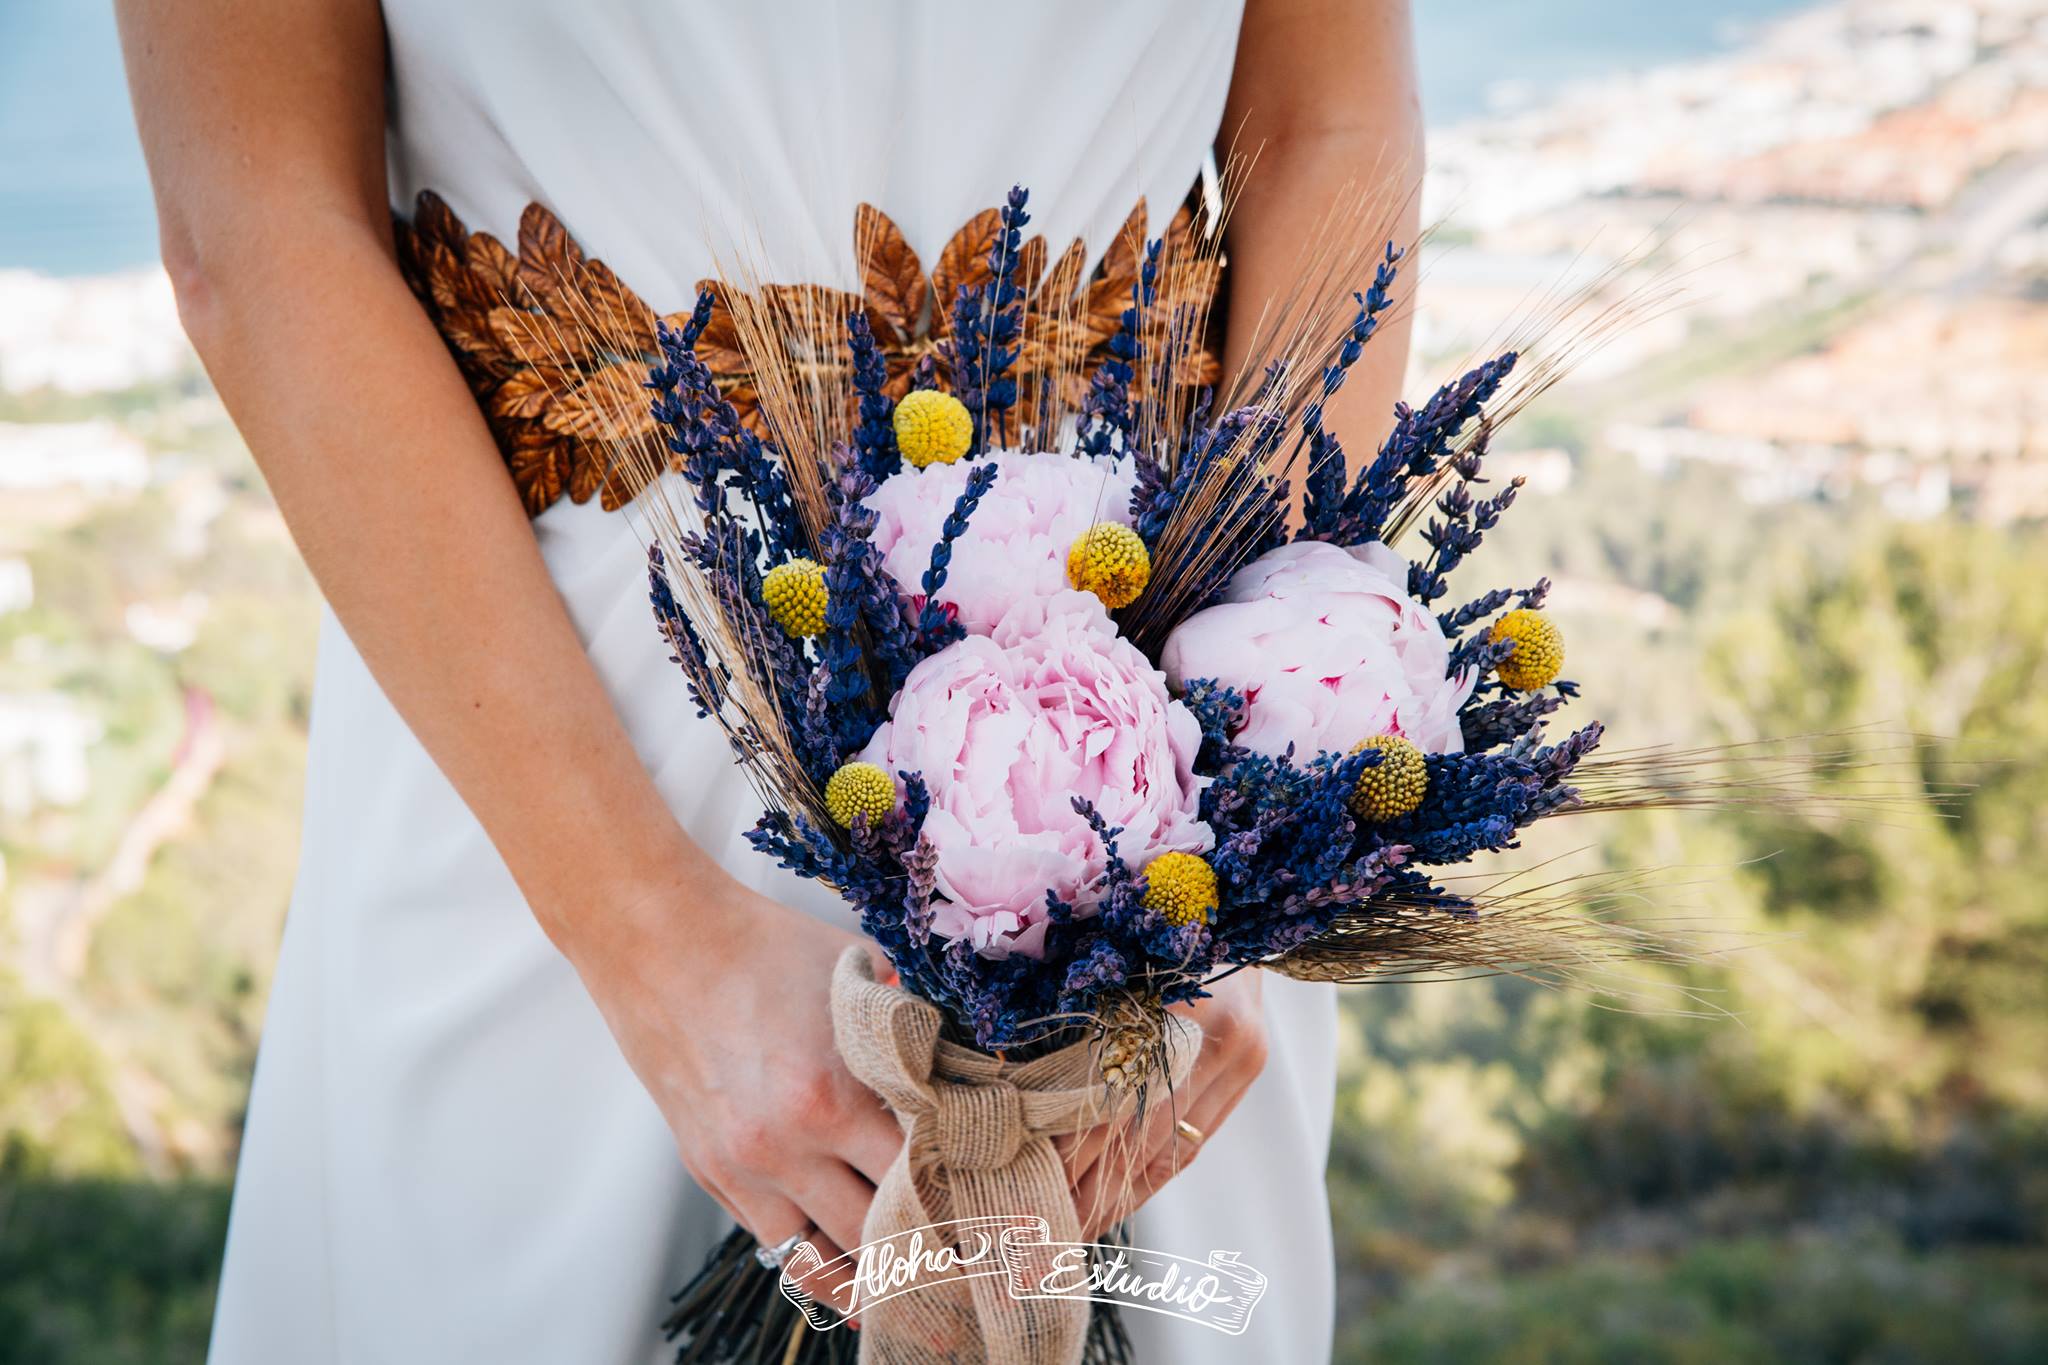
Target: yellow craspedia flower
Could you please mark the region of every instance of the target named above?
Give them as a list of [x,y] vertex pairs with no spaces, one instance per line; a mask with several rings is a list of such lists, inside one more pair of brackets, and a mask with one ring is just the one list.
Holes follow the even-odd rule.
[[972,443],[973,425],[968,409],[959,399],[936,390],[919,390],[908,393],[895,405],[893,421],[898,449],[902,457],[914,467],[921,469],[935,463],[952,464],[966,454]]
[[1404,738],[1390,734],[1381,734],[1368,739],[1353,748],[1353,755],[1369,747],[1382,753],[1381,761],[1361,774],[1348,803],[1354,814],[1368,822],[1384,822],[1412,812],[1420,805],[1427,791],[1428,779],[1424,756],[1414,744]]
[[1210,863],[1196,855],[1175,851],[1162,854],[1150,862],[1145,869],[1147,887],[1142,903],[1146,908],[1157,910],[1167,922],[1179,926],[1208,921],[1218,906],[1218,878]]
[[1563,636],[1554,624],[1540,612],[1525,608],[1508,612],[1492,626],[1489,637],[1493,641],[1514,640],[1514,652],[1497,667],[1498,678],[1509,687],[1519,691],[1532,691],[1546,686],[1558,676],[1564,660]]
[[762,579],[762,596],[772,619],[792,638],[812,638],[823,633],[829,597],[823,567],[811,559],[798,557],[772,568]]
[[1067,576],[1071,587],[1093,593],[1110,609],[1119,609],[1138,599],[1150,580],[1149,552],[1135,530],[1113,522],[1097,523],[1073,542],[1068,555]]
[[879,766],[865,762],[850,762],[839,767],[828,781],[825,795],[828,813],[837,824],[850,828],[858,816],[865,815],[871,823],[878,822],[890,814],[896,803],[896,790],[893,781]]

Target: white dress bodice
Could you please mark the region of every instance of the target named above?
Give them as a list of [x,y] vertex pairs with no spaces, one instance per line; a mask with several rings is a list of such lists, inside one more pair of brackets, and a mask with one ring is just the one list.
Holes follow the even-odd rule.
[[720,251],[756,248],[775,279],[851,284],[853,209],[864,199],[888,212],[927,263],[949,234],[1020,182],[1032,191],[1033,227],[1058,248],[1077,235],[1100,248],[1140,196],[1168,214],[1190,187],[1218,128],[1235,48],[1241,0],[1038,0],[1012,5],[972,0],[750,0],[749,4],[680,0],[385,0],[393,83],[391,158],[395,204],[409,205],[418,189],[436,189],[469,225],[509,233],[529,199],[548,204],[587,250],[604,259],[659,309],[681,307]]

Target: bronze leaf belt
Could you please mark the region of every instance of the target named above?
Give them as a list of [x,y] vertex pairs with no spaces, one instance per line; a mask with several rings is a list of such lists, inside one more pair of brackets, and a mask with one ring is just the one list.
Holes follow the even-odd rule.
[[[622,442],[660,447],[643,382],[657,359],[656,318],[679,325],[689,311],[661,316],[600,260],[587,256],[552,212],[536,202],[523,210],[514,251],[487,232],[470,232],[438,195],[421,193],[411,222],[394,217],[399,260],[405,278],[440,332],[480,405],[530,515],[537,516],[565,495],[578,504],[596,496],[613,511],[640,491],[629,469],[660,467],[665,460],[619,460]],[[855,211],[854,240],[864,287],[859,294],[812,285],[764,285],[811,295],[798,313],[836,331],[850,312],[865,308],[888,367],[888,393],[899,398],[922,362],[944,388],[951,304],[959,289],[990,278],[989,249],[1001,227],[997,208],[985,209],[950,237],[929,273],[892,220],[864,203]],[[1141,198],[1092,273],[1085,244],[1077,238],[1049,265],[1046,239],[1035,235],[1020,248],[1017,279],[1026,296],[1024,335],[1013,374],[1025,392],[1035,383],[1085,387],[1130,303],[1144,255],[1147,212]],[[1184,204],[1165,231],[1156,284],[1168,307],[1195,302],[1206,314],[1221,280],[1217,259],[1196,247],[1193,212]],[[760,426],[759,398],[729,310],[718,307],[695,348],[745,422]],[[820,364],[848,366],[842,334],[804,338]],[[1203,382],[1213,383],[1218,362],[1205,345],[1191,355]]]

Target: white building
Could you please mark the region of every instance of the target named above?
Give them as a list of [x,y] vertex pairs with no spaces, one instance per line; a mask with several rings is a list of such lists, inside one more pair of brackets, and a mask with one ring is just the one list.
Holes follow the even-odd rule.
[[111,419],[96,419],[72,423],[0,424],[0,493],[13,491],[78,490],[101,497],[139,493],[151,477],[148,453],[142,442]]
[[189,647],[197,637],[208,608],[208,598],[202,593],[188,592],[175,600],[154,602],[133,602],[124,609],[124,623],[131,637],[146,647],[173,655]]
[[191,351],[181,327],[171,286],[161,269],[133,274],[63,280],[23,271],[0,271],[0,392],[24,393],[47,388],[72,394],[118,391],[179,373],[192,363]]
[[56,692],[0,694],[0,816],[22,819],[41,806],[73,806],[83,801],[90,790],[89,750],[103,736],[103,724],[72,699]]
[[33,575],[29,563],[22,557],[0,557],[0,615],[25,610],[34,604]]

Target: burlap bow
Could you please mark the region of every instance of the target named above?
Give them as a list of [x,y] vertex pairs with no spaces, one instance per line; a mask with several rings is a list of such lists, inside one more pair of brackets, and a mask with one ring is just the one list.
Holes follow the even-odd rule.
[[[1091,1128],[1116,1112],[1089,1042],[1015,1064],[941,1039],[941,1012],[930,1003],[877,981],[867,949],[848,948],[837,964],[831,989],[836,1043],[851,1072],[883,1098],[905,1127],[906,1143],[877,1189],[862,1231],[865,1244],[939,1223],[1034,1216],[1046,1221],[1053,1242],[1078,1242],[1081,1230],[1066,1171],[1051,1139]],[[946,1278],[862,1309],[860,1360],[866,1365],[941,1365],[942,1361],[997,1365],[1074,1365],[1082,1356],[1091,1305],[1082,1298],[1014,1298],[1003,1274]],[[1171,1085],[1184,1081],[1199,1045],[1199,1033],[1183,1028],[1169,1049]]]

